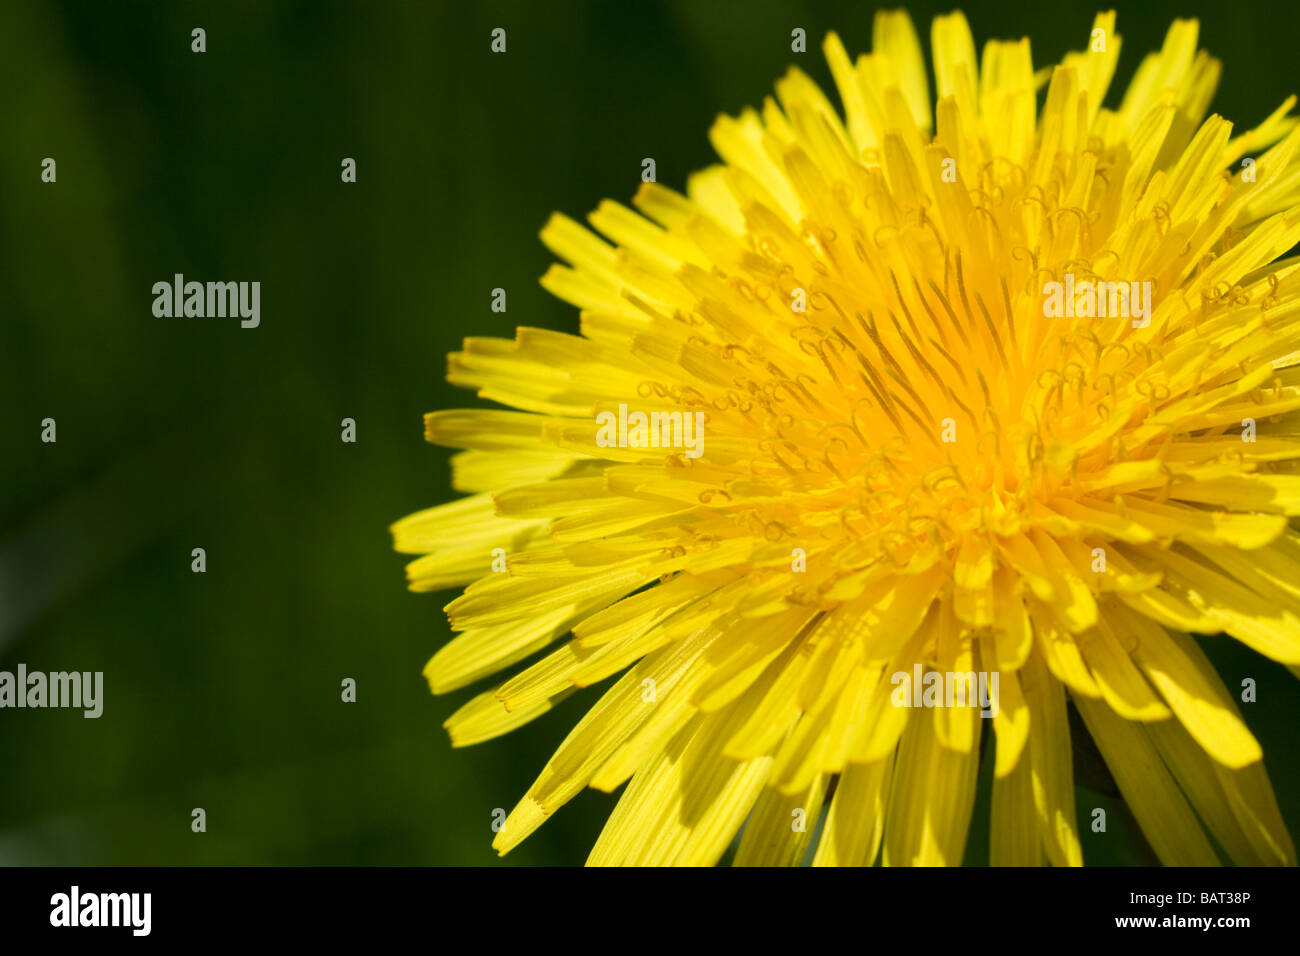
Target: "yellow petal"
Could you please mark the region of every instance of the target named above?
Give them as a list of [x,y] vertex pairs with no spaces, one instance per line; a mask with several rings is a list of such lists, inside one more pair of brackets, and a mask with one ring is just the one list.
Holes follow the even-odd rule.
[[1075,696],[1075,703],[1117,784],[1158,858],[1167,866],[1216,866],[1218,860],[1195,814],[1156,749],[1144,727],[1119,718],[1105,703]]
[[996,776],[993,782],[990,833],[990,865],[995,867],[1010,866],[1040,866],[1045,859],[1037,822],[1032,773],[1029,760],[1022,760],[1006,775]]
[[659,755],[636,774],[606,824],[587,859],[588,866],[711,866],[721,856],[757,800],[771,763],[770,757],[738,762],[722,756],[722,746],[735,730],[736,712],[697,716]]
[[813,861],[813,866],[871,866],[880,848],[885,818],[885,795],[889,792],[892,756],[873,764],[850,763],[840,775],[825,826],[822,832]]
[[885,866],[914,866],[961,865],[973,805],[978,764],[978,747],[969,753],[959,753],[941,746],[934,730],[934,712],[934,708],[921,710],[910,719],[899,746],[888,802],[884,834],[883,861]]
[[825,775],[819,775],[806,789],[793,795],[785,795],[770,787],[763,790],[745,826],[733,865],[743,867],[796,866],[804,859],[808,843],[819,817],[828,780]]
[[[1082,854],[1078,836],[1075,809],[1072,755],[1067,717],[1064,688],[1051,674],[1038,654],[1033,654],[1020,672],[1026,701],[1030,712],[1031,731],[1029,738],[1031,780],[1040,836],[1045,853],[1053,866],[1082,866]],[[1088,699],[1077,694],[1075,699]]]

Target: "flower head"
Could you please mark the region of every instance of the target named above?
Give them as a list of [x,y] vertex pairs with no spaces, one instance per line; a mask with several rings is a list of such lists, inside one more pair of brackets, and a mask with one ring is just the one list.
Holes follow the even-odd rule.
[[[462,687],[561,643],[448,720],[457,746],[489,739],[542,715],[569,693],[621,674],[565,740],[496,837],[506,853],[584,787],[627,787],[590,856],[591,863],[711,864],[743,828],[737,863],[798,863],[825,805],[815,863],[916,865],[962,861],[984,735],[993,737],[992,863],[1081,864],[1067,710],[1076,708],[1160,860],[1171,864],[1240,863],[1294,863],[1294,851],[1263,768],[1261,749],[1193,635],[1229,635],[1275,661],[1300,665],[1300,537],[1287,522],[1300,508],[1300,275],[1293,260],[1275,261],[1300,240],[1300,138],[1289,100],[1255,129],[1234,137],[1230,122],[1207,112],[1220,64],[1197,48],[1197,23],[1175,21],[1160,52],[1146,56],[1117,110],[1102,107],[1121,47],[1112,12],[1097,17],[1086,49],[1035,73],[1027,40],[987,43],[980,58],[960,12],[933,22],[934,92],[908,15],[878,13],[871,52],[852,62],[835,33],[824,44],[841,107],[793,68],[759,110],[717,119],[710,137],[723,162],[691,177],[685,194],[647,182],[629,207],[603,202],[583,225],[556,214],[541,237],[560,259],[542,285],[582,310],[580,336],[523,327],[513,341],[471,337],[450,360],[450,380],[510,409],[432,412],[426,438],[456,448],[454,486],[470,496],[408,517],[393,527],[415,591],[469,585],[446,609],[457,635],[425,669],[435,693]],[[980,699],[980,706],[953,705],[952,682]]]

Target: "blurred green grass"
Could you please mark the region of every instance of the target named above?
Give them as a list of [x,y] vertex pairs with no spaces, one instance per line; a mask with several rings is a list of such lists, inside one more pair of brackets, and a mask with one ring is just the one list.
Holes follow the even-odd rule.
[[[606,196],[625,202],[637,188],[642,157],[655,157],[660,181],[680,188],[688,172],[714,160],[705,134],[715,114],[758,103],[793,61],[826,84],[819,39],[834,27],[853,52],[868,47],[873,7],[859,2],[489,3],[89,3],[12,0],[0,7],[8,83],[0,84],[0,308],[0,653],[0,668],[104,670],[107,708],[98,722],[67,711],[0,711],[0,863],[493,864],[491,811],[511,808],[599,688],[583,692],[523,731],[470,750],[452,751],[439,724],[472,693],[430,698],[419,670],[448,634],[440,596],[408,595],[385,528],[395,518],[449,498],[447,452],[421,442],[421,413],[478,401],[443,382],[445,355],[466,335],[511,335],[516,324],[576,330],[577,314],[536,284],[551,260],[535,236],[553,209],[579,218]],[[1291,13],[1280,5],[1153,2],[1119,12],[1124,51],[1113,96],[1179,13],[1203,17],[1203,44],[1226,62],[1215,109],[1245,125],[1265,117],[1292,89]],[[1296,684],[1284,671],[1225,641],[1207,645],[1230,685],[1254,675],[1262,694],[1246,715],[1263,742],[1285,817],[1300,821],[1300,782],[1295,765]],[[1084,44],[1095,7],[1072,3],[966,3],[977,40],[1030,34],[1038,65]],[[178,272],[199,280],[261,280],[262,327],[243,331],[236,321],[155,319],[150,286]],[[614,798],[585,793],[504,862],[581,863]],[[1140,840],[1120,826],[1107,839],[1083,832],[1089,862],[1141,862]],[[986,860],[987,800],[972,825],[970,862]],[[921,33],[947,5],[911,5]],[[489,55],[489,32],[508,29],[508,54]],[[792,27],[808,30],[810,53],[790,54]],[[58,444],[39,443],[39,422],[57,418]],[[339,442],[341,418],[357,419],[358,444]],[[358,183],[339,183],[341,158],[357,159]],[[207,549],[208,573],[189,573],[191,548]],[[508,289],[509,312],[490,312],[490,289]],[[190,808],[206,808],[208,833],[190,833]],[[38,180],[43,157],[58,160],[57,185]],[[342,678],[358,680],[358,703],[339,702]],[[192,27],[206,29],[208,53],[190,53]],[[1081,819],[1098,800],[1080,790]]]

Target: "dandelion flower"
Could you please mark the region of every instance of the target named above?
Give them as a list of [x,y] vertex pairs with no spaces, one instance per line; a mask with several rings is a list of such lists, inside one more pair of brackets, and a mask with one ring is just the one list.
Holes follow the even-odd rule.
[[[1196,21],[1174,21],[1161,50],[1146,56],[1117,109],[1102,107],[1121,50],[1112,12],[1097,16],[1086,49],[1036,73],[1027,40],[987,43],[980,58],[960,12],[933,21],[933,100],[917,34],[905,12],[878,13],[871,52],[852,61],[835,33],[823,43],[840,106],[793,68],[759,109],[718,118],[709,135],[722,162],[690,177],[685,194],[646,182],[628,207],[606,200],[582,224],[555,214],[540,236],[559,259],[541,284],[581,310],[580,336],[522,327],[513,341],[472,337],[449,359],[449,380],[507,408],[441,411],[426,416],[426,439],[452,448],[457,501],[409,516],[392,527],[413,591],[468,586],[445,608],[456,635],[426,666],[433,692],[449,692],[533,657],[529,665],[463,706],[446,724],[456,746],[486,741],[540,717],[573,691],[617,677],[564,741],[498,832],[493,847],[508,853],[583,788],[625,789],[588,859],[591,864],[714,864],[738,838],[737,864],[955,865],[963,859],[984,739],[992,749],[991,863],[1081,865],[1068,712],[1075,707],[1158,858],[1166,864],[1294,864],[1295,857],[1253,734],[1197,641],[1236,640],[1295,671],[1300,652],[1300,484],[1300,260],[1279,259],[1300,240],[1300,139],[1289,101],[1244,135],[1207,109],[1221,65],[1199,48]],[[899,675],[997,675],[995,708],[908,706]],[[636,411],[662,425],[660,441],[632,423]],[[600,440],[602,426],[618,416],[619,441]],[[680,433],[700,421],[694,455]]]

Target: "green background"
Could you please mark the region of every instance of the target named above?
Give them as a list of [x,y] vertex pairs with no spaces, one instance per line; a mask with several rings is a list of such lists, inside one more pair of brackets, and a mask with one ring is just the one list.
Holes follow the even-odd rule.
[[[873,5],[853,2],[363,3],[83,3],[7,0],[0,8],[4,79],[0,100],[0,669],[105,671],[105,716],[87,721],[76,711],[0,710],[0,864],[492,864],[492,809],[510,809],[599,690],[584,691],[518,734],[454,752],[439,724],[479,687],[433,699],[419,671],[449,633],[440,607],[453,595],[409,595],[386,529],[391,520],[449,498],[447,452],[422,442],[422,412],[480,403],[443,382],[445,357],[465,334],[510,336],[517,324],[576,330],[577,314],[536,284],[551,260],[535,236],[552,209],[580,218],[603,198],[631,199],[644,157],[655,157],[659,181],[680,188],[688,172],[714,161],[705,134],[716,113],[758,103],[793,61],[830,88],[819,40],[834,27],[853,53],[869,48]],[[1291,15],[1281,5],[1142,2],[1118,13],[1125,48],[1111,103],[1176,14],[1201,16],[1203,44],[1226,62],[1215,109],[1246,127],[1268,115],[1295,86]],[[1300,695],[1286,671],[1226,641],[1206,642],[1230,686],[1252,675],[1262,690],[1246,716],[1262,742],[1287,820],[1300,821],[1294,738]],[[1031,35],[1038,66],[1085,45],[1095,8],[1077,3],[966,3],[976,40]],[[150,287],[179,271],[192,279],[261,281],[262,327],[244,331],[234,319],[155,319]],[[587,791],[504,861],[511,864],[581,863],[615,797]],[[1078,809],[1112,809],[1109,834],[1081,830],[1088,862],[1151,862],[1152,856],[1116,799],[1081,788]],[[968,861],[987,860],[987,785],[974,817]],[[911,6],[928,52],[929,19],[949,6]],[[507,28],[508,53],[489,53],[489,31]],[[809,53],[791,54],[790,30],[807,29]],[[358,183],[340,183],[341,158],[357,159]],[[490,311],[490,289],[508,289],[509,312]],[[207,574],[190,573],[191,548],[206,548]],[[357,444],[340,442],[341,418],[358,421]],[[58,183],[40,182],[40,161],[56,158]],[[44,417],[57,419],[58,443],[40,443]],[[207,833],[190,832],[191,808],[207,810]],[[358,702],[340,702],[342,678],[358,681]],[[207,53],[190,52],[193,27],[207,30]]]

